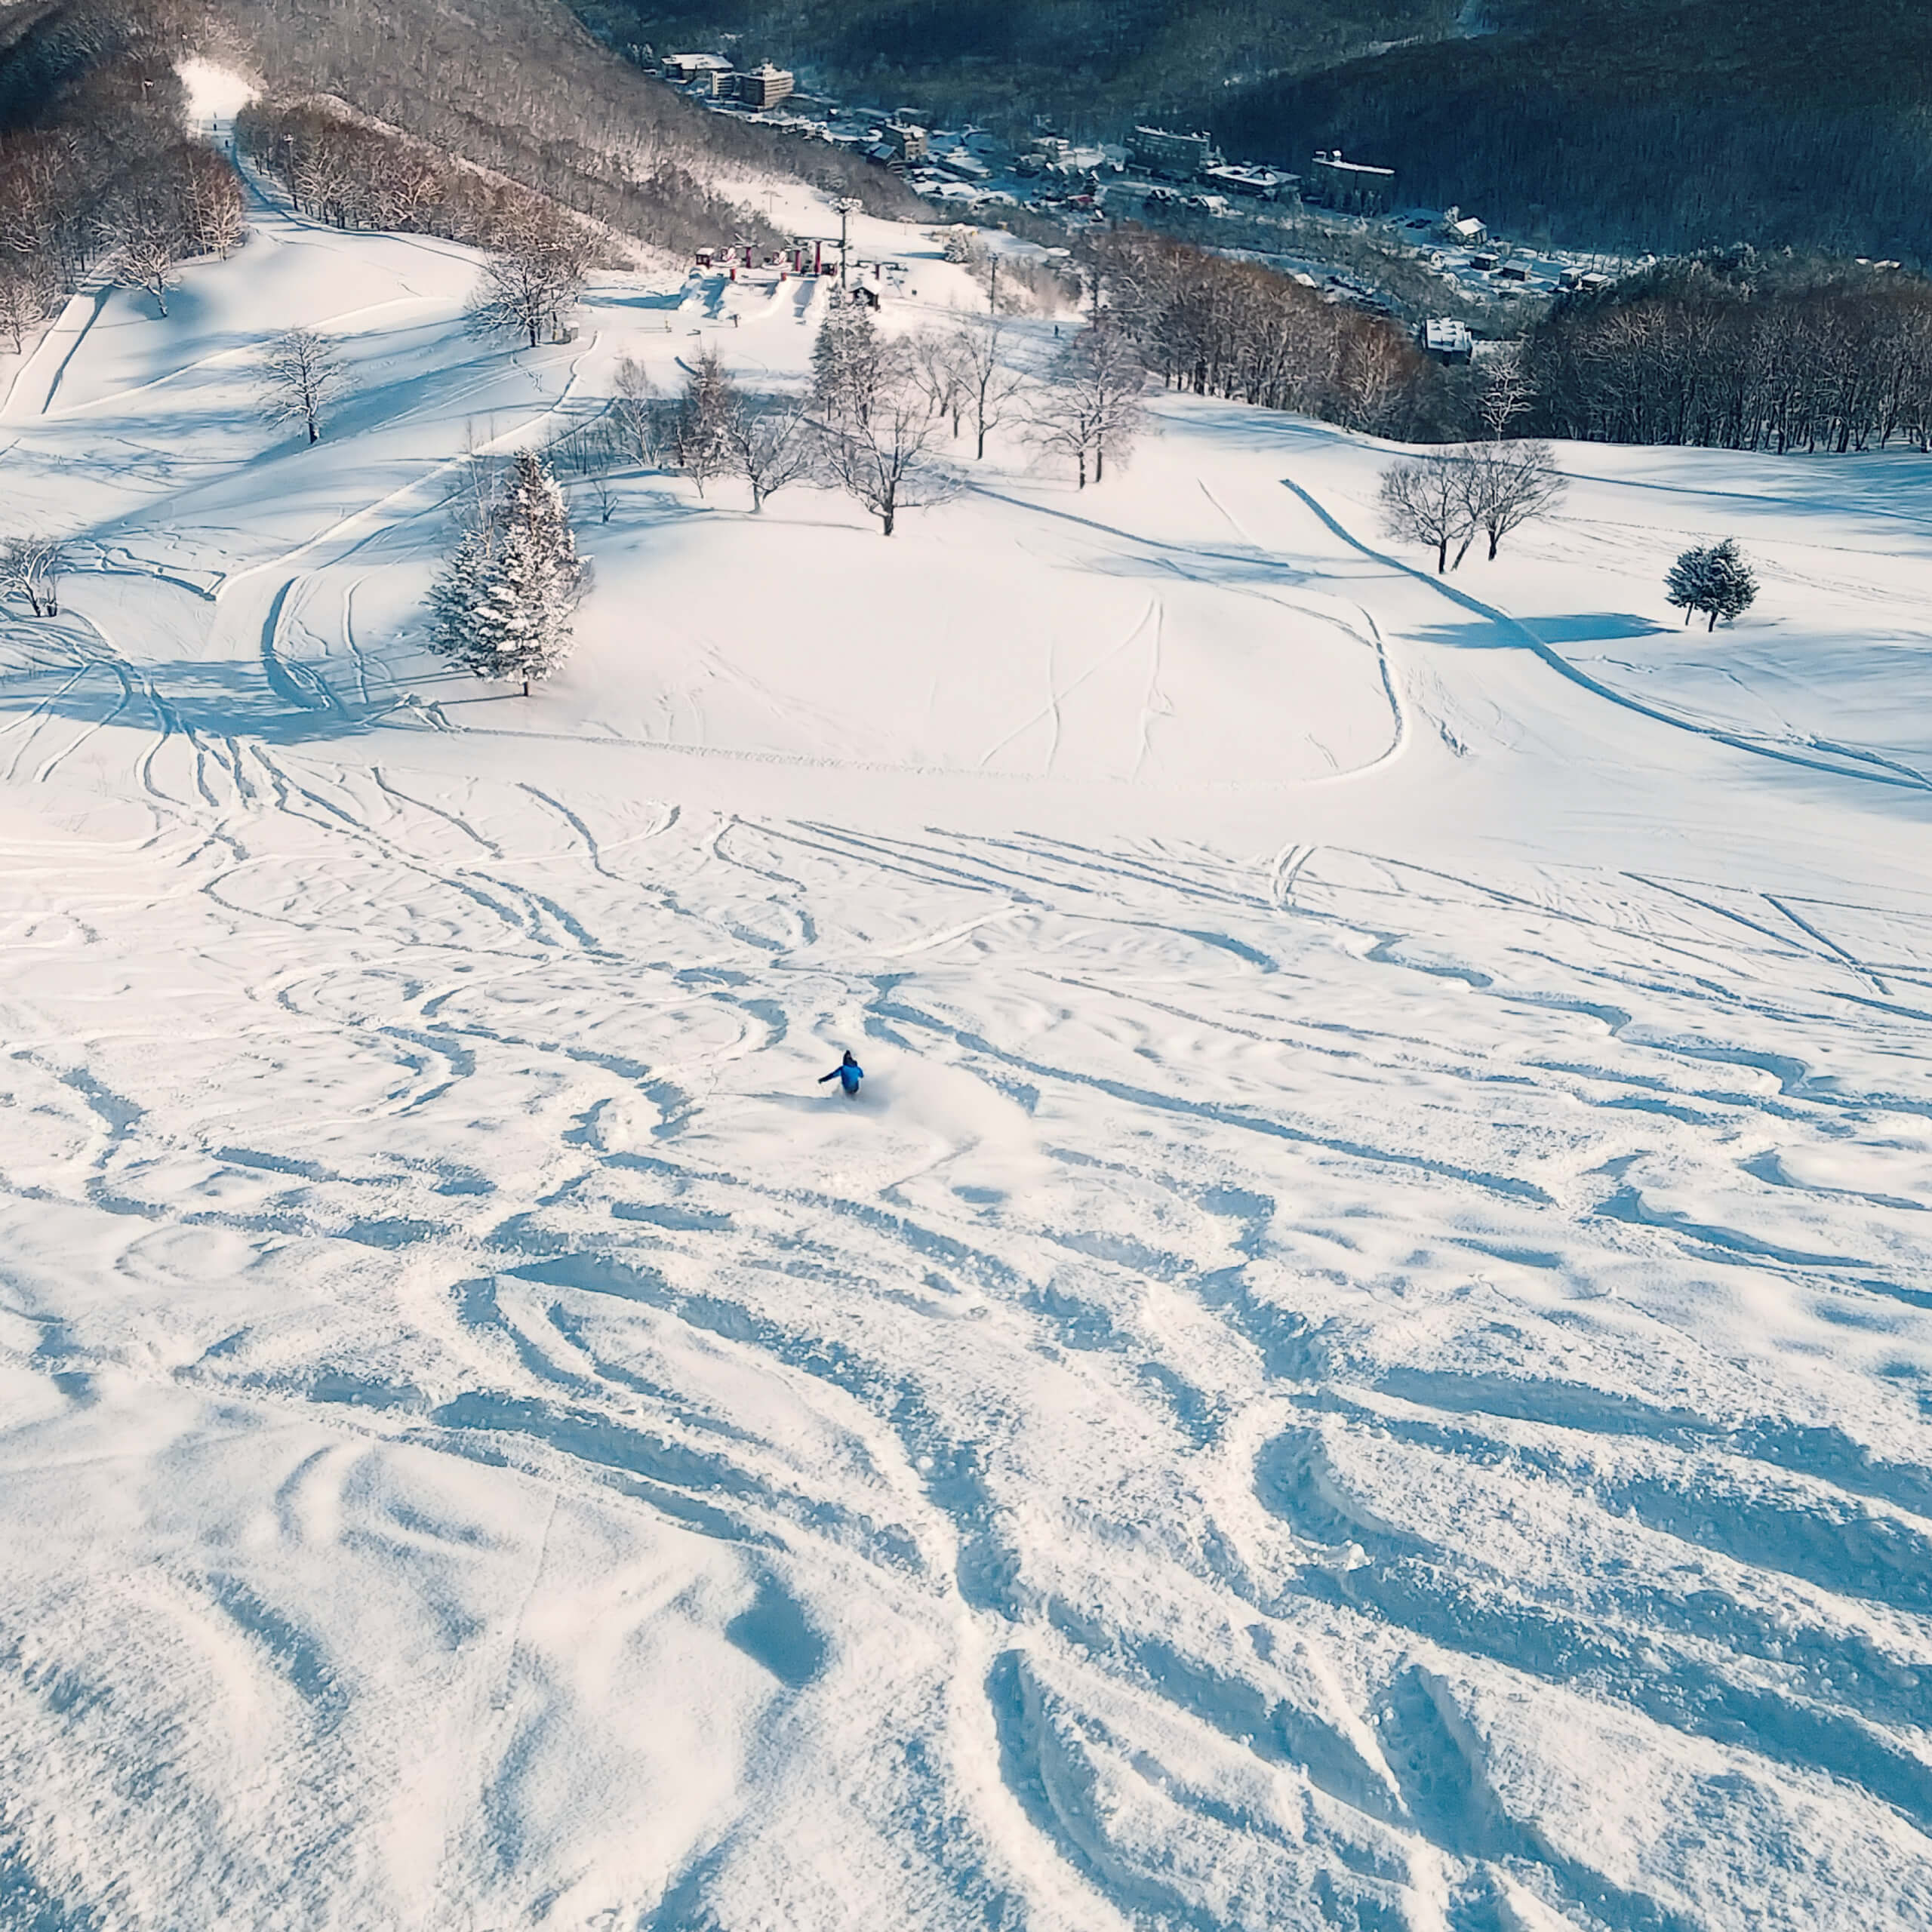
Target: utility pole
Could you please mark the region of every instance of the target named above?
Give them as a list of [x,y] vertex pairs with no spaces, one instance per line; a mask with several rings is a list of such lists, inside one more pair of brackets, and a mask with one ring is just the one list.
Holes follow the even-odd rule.
[[856,198],[842,197],[835,202],[834,206],[841,220],[839,283],[841,293],[848,287],[848,231],[850,215],[860,208],[863,204]]
[[989,312],[995,315],[998,312],[997,294],[999,265],[999,257],[997,253],[993,253],[990,257]]

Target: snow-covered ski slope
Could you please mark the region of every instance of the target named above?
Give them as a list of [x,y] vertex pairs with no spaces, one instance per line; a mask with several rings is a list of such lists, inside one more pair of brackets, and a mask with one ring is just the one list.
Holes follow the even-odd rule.
[[[3,518],[82,540],[65,616],[0,629],[0,1924],[32,1928],[1222,1929],[1894,1928],[1932,1920],[1932,890],[1927,466],[1576,448],[1563,515],[1438,586],[1376,534],[1377,445],[1299,420],[1175,400],[1130,471],[1081,494],[1004,444],[961,499],[881,538],[841,498],[797,491],[752,518],[735,491],[641,476],[577,509],[598,578],[569,672],[530,703],[447,677],[419,651],[420,614],[466,438],[512,449],[595,407],[620,355],[674,368],[709,340],[749,377],[795,377],[817,312],[801,287],[601,285],[571,345],[515,356],[461,332],[474,258],[441,243],[331,234],[263,205],[238,258],[192,269],[165,323],[125,291],[85,297],[6,381]],[[313,451],[256,420],[251,346],[297,321],[339,337],[356,386]],[[1659,583],[1678,547],[1737,534],[1764,579],[1758,613],[1715,638],[1672,629]],[[898,233],[900,327],[967,297],[918,235]],[[849,1044],[869,1075],[859,1103],[814,1083]]]

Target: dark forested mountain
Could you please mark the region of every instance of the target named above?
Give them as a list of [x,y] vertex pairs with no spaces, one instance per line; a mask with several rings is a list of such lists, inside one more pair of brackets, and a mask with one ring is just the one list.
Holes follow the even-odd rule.
[[[1749,243],[1932,261],[1932,0],[0,0],[0,133],[29,124],[106,73],[155,67],[164,40],[225,45],[279,94],[327,94],[626,231],[675,248],[740,224],[716,183],[752,168],[801,172],[902,214],[917,205],[890,176],[835,150],[705,112],[648,81],[611,47],[722,46],[743,62],[768,55],[854,98],[1024,128],[1044,112],[1075,131],[1114,136],[1144,117],[1210,128],[1232,155],[1300,166],[1314,147],[1336,146],[1398,170],[1402,201],[1470,208],[1512,232],[1564,243],[1675,253]],[[155,106],[162,63],[139,91]]]
[[1241,151],[1292,158],[1313,142],[1336,143],[1397,168],[1413,199],[1478,208],[1490,219],[1562,238],[1667,251],[1751,242],[1932,259],[1932,5],[1912,0],[1491,0],[1494,34],[1392,49],[1276,84],[1231,88],[1213,109],[1217,132]]
[[1681,250],[1747,241],[1932,257],[1932,5],[1925,0],[574,0],[593,29],[621,45],[723,46],[745,60],[768,55],[835,88],[888,106],[902,100],[1017,127],[1040,111],[1091,134],[1117,134],[1143,115],[1210,127],[1232,155],[1297,164],[1316,146],[1338,145],[1398,169],[1407,199],[1478,208],[1488,218],[1576,242]]
[[1158,106],[1214,97],[1229,82],[1301,72],[1337,63],[1392,38],[1452,34],[1468,11],[1464,0],[574,0],[578,11],[601,35],[623,44],[641,42],[663,52],[685,41],[700,47],[727,40],[748,60],[766,53],[830,84],[891,104],[901,98],[984,118],[1024,119],[1041,111],[1095,130]]

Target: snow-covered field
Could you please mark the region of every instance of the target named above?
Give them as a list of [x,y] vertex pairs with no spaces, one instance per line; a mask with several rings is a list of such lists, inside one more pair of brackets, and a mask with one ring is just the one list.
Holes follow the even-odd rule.
[[[1804,462],[1580,448],[1563,515],[1438,586],[1376,534],[1377,446],[1300,420],[1175,400],[1130,471],[1081,494],[1004,445],[962,498],[882,539],[844,499],[798,491],[752,518],[734,491],[639,477],[580,517],[599,576],[568,673],[529,703],[449,676],[420,652],[420,610],[466,440],[514,448],[594,406],[621,354],[674,370],[706,338],[752,379],[794,377],[818,312],[804,288],[608,281],[571,346],[514,356],[461,332],[475,258],[443,243],[334,235],[263,205],[238,259],[193,269],[165,323],[125,291],[83,298],[6,383],[0,517],[82,540],[66,616],[0,629],[0,1924],[32,1928],[1368,1928],[1430,1932],[1912,1927],[1932,1920],[1932,481],[1912,458]],[[315,451],[262,426],[251,401],[254,344],[297,321],[339,337],[357,386]],[[1760,567],[1758,612],[1715,637],[1672,629],[1660,579],[1683,543],[1734,533]],[[888,318],[916,323],[968,288],[903,233],[911,288]],[[849,1044],[870,1075],[857,1105],[814,1083]]]

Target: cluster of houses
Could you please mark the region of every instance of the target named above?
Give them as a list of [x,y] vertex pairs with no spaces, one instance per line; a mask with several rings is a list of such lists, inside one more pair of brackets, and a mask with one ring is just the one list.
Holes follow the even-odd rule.
[[1393,202],[1395,175],[1392,169],[1346,159],[1341,149],[1316,151],[1305,175],[1228,162],[1206,132],[1181,133],[1149,126],[1136,126],[1126,143],[1128,166],[1160,182],[1195,182],[1223,192],[1266,200],[1297,199],[1316,205],[1365,215],[1386,213]]
[[1097,205],[1103,175],[1132,172],[1158,184],[1192,184],[1207,198],[1300,200],[1364,214],[1385,211],[1393,198],[1394,171],[1346,159],[1340,150],[1317,152],[1306,176],[1226,161],[1208,133],[1179,131],[1144,125],[1133,128],[1124,148],[1081,147],[1057,134],[1041,131],[1017,155],[1001,155],[999,144],[980,129],[936,134],[931,115],[903,106],[886,115],[851,112],[798,88],[795,73],[767,63],[741,71],[725,56],[712,53],[673,53],[656,63],[663,79],[712,104],[794,120],[812,133],[905,173],[915,186],[943,192],[947,183],[961,183],[992,199],[1014,199],[989,186],[1001,171],[1041,183],[1032,198],[1064,202],[1069,196],[1054,192],[1053,177],[1076,177],[1074,198]]
[[754,69],[740,72],[727,57],[712,54],[675,54],[665,57],[660,67],[663,79],[712,100],[738,103],[762,112],[776,107],[797,92],[795,74],[767,62]]
[[[1302,174],[1227,160],[1208,132],[1136,125],[1122,146],[1080,146],[1036,119],[1035,134],[1019,152],[982,128],[939,129],[931,112],[909,104],[887,111],[854,109],[798,88],[794,73],[767,62],[742,72],[722,54],[689,53],[668,54],[657,63],[663,78],[724,111],[764,115],[885,165],[928,198],[964,206],[1027,204],[1072,216],[1099,214],[1112,180],[1151,208],[1168,205],[1211,216],[1230,214],[1237,200],[1303,204],[1371,220],[1389,217],[1395,205],[1396,171],[1352,158],[1340,148],[1317,149]],[[1606,276],[1529,260],[1495,248],[1481,219],[1452,206],[1441,216],[1409,214],[1398,225],[1433,234],[1439,248],[1430,264],[1454,278],[1476,278],[1495,293],[1589,292],[1607,282]],[[1469,360],[1474,346],[1465,322],[1441,318],[1417,331],[1420,346],[1447,361]],[[1389,313],[1383,299],[1345,276],[1329,277],[1333,297]]]
[[[891,168],[919,190],[938,200],[1017,199],[1017,195],[993,194],[987,186],[999,169],[1000,145],[983,130],[937,131],[931,113],[909,104],[886,111],[847,109],[836,101],[799,88],[795,74],[768,63],[742,71],[724,56],[708,53],[677,53],[655,59],[657,70],[664,81],[723,111],[755,113]],[[634,57],[649,58],[648,50],[632,49]]]

